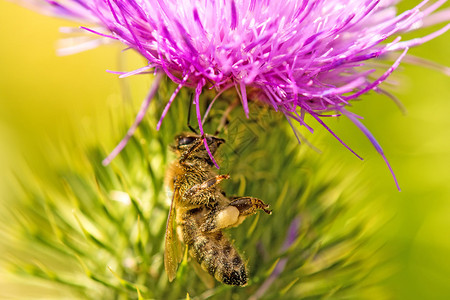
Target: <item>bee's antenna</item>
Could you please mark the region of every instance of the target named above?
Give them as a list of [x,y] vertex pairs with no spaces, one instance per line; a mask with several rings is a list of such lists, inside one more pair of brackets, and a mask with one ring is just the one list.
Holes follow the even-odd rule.
[[193,133],[198,134],[196,130],[192,127],[190,123],[191,109],[193,101],[193,93],[191,93],[191,94],[188,110],[188,114],[187,125],[188,127]]

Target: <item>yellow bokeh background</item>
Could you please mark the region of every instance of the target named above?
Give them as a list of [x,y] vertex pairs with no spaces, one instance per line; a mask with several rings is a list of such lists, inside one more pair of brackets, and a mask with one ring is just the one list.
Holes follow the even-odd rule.
[[[398,192],[384,163],[361,132],[347,120],[333,120],[329,123],[340,137],[366,159],[362,162],[358,160],[316,124],[317,134],[323,136],[318,147],[325,151],[320,155],[328,155],[341,160],[370,181],[369,185],[374,198],[391,218],[376,236],[396,250],[391,254],[392,274],[383,282],[391,293],[393,299],[450,299],[450,116],[450,77],[437,71],[403,63],[393,79],[399,83],[390,90],[405,104],[408,113],[404,116],[393,102],[383,95],[366,95],[353,105],[352,111],[364,116],[364,123],[378,139],[394,169],[402,189]],[[56,41],[64,36],[59,31],[59,27],[77,25],[67,21],[44,16],[3,0],[0,4],[0,66],[0,201],[8,201],[10,171],[25,160],[37,159],[35,147],[42,147],[42,140],[60,139],[78,127],[87,127],[103,134],[108,140],[118,135],[111,131],[110,117],[112,105],[120,115],[123,98],[131,99],[137,106],[149,87],[151,79],[144,76],[134,79],[131,90],[124,89],[116,75],[104,71],[117,70],[124,55],[128,65],[139,66],[140,58],[131,54],[122,54],[120,46],[107,46],[78,54],[62,57],[56,56]],[[450,34],[448,33],[422,46],[411,50],[411,54],[432,60],[443,65],[450,66]],[[402,8],[412,7],[418,1],[403,1]],[[425,34],[432,31],[423,29],[419,34]],[[0,289],[6,284],[0,280]]]

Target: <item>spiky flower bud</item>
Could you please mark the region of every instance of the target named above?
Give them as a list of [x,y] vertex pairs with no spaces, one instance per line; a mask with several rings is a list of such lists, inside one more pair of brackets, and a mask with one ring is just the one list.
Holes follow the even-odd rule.
[[[224,188],[228,195],[251,195],[263,199],[270,204],[274,212],[270,217],[264,214],[258,215],[227,232],[245,258],[249,271],[249,284],[245,287],[233,287],[215,283],[195,267],[195,263],[186,255],[173,282],[169,283],[163,264],[164,236],[169,205],[163,182],[167,165],[174,159],[168,148],[176,134],[183,130],[183,123],[176,122],[186,109],[178,101],[168,113],[166,125],[159,136],[153,125],[157,119],[162,103],[144,121],[125,149],[108,167],[100,164],[106,148],[101,137],[79,130],[70,134],[74,140],[55,141],[55,151],[47,143],[45,153],[39,154],[47,167],[36,169],[31,161],[29,170],[22,169],[17,181],[20,185],[13,200],[0,212],[1,230],[2,265],[21,278],[23,290],[12,295],[0,293],[0,297],[19,297],[32,287],[39,286],[36,293],[41,298],[108,299],[183,299],[189,294],[190,299],[220,298],[225,299],[271,299],[278,297],[289,299],[307,299],[324,296],[367,298],[385,295],[378,283],[379,277],[387,271],[377,267],[383,259],[375,240],[371,240],[372,233],[380,224],[380,217],[361,207],[367,194],[364,188],[354,188],[355,178],[342,179],[342,175],[347,173],[338,162],[319,156],[305,148],[299,148],[286,126],[273,126],[281,121],[278,115],[267,112],[249,115],[250,120],[237,110],[223,135],[227,142],[217,156],[224,172],[230,174],[231,178]],[[120,125],[123,132],[133,115],[128,109],[128,119]],[[285,153],[267,161],[271,153]],[[270,131],[275,140],[264,133]],[[188,94],[182,93],[180,97],[189,98]]]

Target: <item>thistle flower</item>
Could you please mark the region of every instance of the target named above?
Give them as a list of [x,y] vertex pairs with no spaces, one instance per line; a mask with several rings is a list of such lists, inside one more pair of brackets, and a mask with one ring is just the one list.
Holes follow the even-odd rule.
[[[244,111],[248,118],[250,100],[268,104],[285,116],[299,139],[292,120],[313,132],[313,128],[305,122],[305,116],[310,115],[351,151],[361,158],[349,147],[324,123],[323,118],[345,115],[364,133],[382,156],[393,173],[380,145],[360,121],[360,117],[346,110],[351,101],[371,91],[384,92],[379,86],[398,66],[410,47],[424,43],[442,34],[450,28],[450,23],[425,37],[402,41],[400,34],[450,19],[450,10],[436,11],[446,0],[431,2],[426,0],[410,10],[397,14],[395,6],[397,0],[321,1],[261,1],[253,0],[187,1],[79,0],[49,1],[45,7],[40,1],[36,7],[49,14],[95,23],[94,27],[80,27],[85,31],[98,36],[99,40],[86,42],[86,47],[92,47],[109,40],[116,40],[137,51],[148,60],[148,64],[137,70],[121,74],[122,77],[153,71],[157,74],[164,74],[177,84],[157,124],[158,129],[180,90],[185,87],[195,89],[194,103],[200,132],[204,133],[202,121],[208,114],[212,106],[222,93],[233,88],[241,102]],[[107,164],[124,147],[144,115],[162,79],[158,76],[134,123],[123,140],[103,163]],[[216,95],[205,112],[201,112],[202,92],[206,89],[216,90]],[[394,53],[398,53],[393,64],[375,64],[375,60],[391,58]]]

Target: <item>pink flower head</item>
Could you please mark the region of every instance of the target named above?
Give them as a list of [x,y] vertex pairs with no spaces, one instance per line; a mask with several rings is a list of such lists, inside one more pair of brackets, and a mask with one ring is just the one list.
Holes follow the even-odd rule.
[[[262,101],[285,115],[290,123],[294,120],[312,130],[304,121],[305,114],[311,115],[351,151],[322,121],[323,117],[345,115],[357,125],[371,141],[389,166],[381,148],[375,139],[354,114],[345,109],[350,101],[372,90],[380,92],[379,85],[396,69],[410,47],[423,43],[443,33],[450,28],[450,24],[425,37],[403,41],[399,34],[432,24],[450,20],[450,10],[435,11],[446,1],[440,0],[432,3],[426,0],[410,10],[397,14],[394,0],[356,0],[352,1],[336,0],[208,0],[78,0],[48,1],[45,11],[57,15],[95,23],[99,28],[82,28],[97,35],[102,39],[114,39],[137,51],[148,60],[148,65],[120,76],[127,76],[153,70],[159,74],[165,74],[178,85],[162,114],[158,128],[180,89],[186,87],[195,89],[194,103],[200,130],[204,134],[201,120],[205,114],[200,111],[201,94],[204,88],[215,89],[218,95],[231,88],[239,95],[245,115],[249,114],[248,101]],[[125,138],[105,161],[106,164],[121,150],[141,120],[160,81],[162,75],[157,75],[154,85],[135,122]],[[370,67],[370,62],[393,52],[398,52],[396,61],[389,67],[384,68],[380,77],[374,77],[375,69]],[[258,91],[257,99],[248,99],[247,92],[249,88]]]

